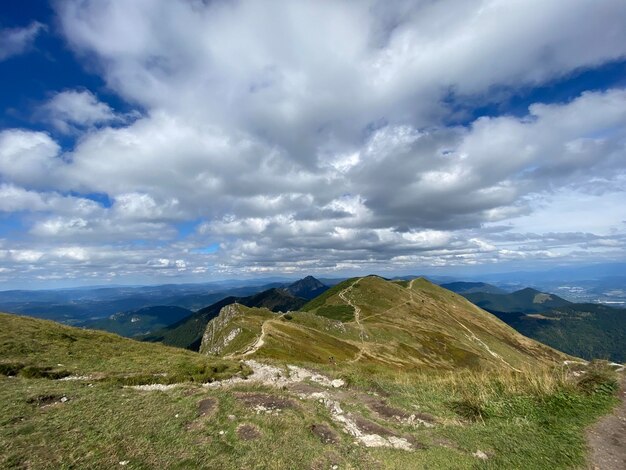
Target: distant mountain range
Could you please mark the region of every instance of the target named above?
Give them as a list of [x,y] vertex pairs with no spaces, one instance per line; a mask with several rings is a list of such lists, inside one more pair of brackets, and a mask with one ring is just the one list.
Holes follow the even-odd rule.
[[506,291],[498,287],[482,282],[466,282],[458,281],[460,282],[455,282],[440,284],[441,287],[462,295],[474,293],[505,294],[506,294]]
[[85,321],[76,325],[85,328],[102,330],[128,337],[132,337],[149,334],[151,332],[160,329],[189,316],[194,313],[190,310],[174,306],[152,306],[133,311],[113,314],[109,318]]
[[508,294],[504,294],[484,292],[474,292],[462,294],[469,300],[480,307],[490,311],[533,313],[545,311],[552,308],[563,307],[572,303],[555,295],[541,292],[531,288],[526,288]]
[[[235,303],[254,308],[266,308],[274,312],[312,309],[311,305],[319,304],[330,295],[328,284],[336,284],[336,279],[322,282],[311,275],[294,282],[263,284],[257,281],[245,286],[244,281],[231,281],[218,283],[132,287],[125,286],[69,289],[45,291],[0,291],[0,310],[50,319],[87,328],[99,329],[138,339],[198,350],[207,323],[218,315],[223,306]],[[603,358],[619,361],[626,360],[626,309],[613,308],[593,303],[575,303],[554,294],[530,288],[508,292],[502,288],[485,282],[444,282],[441,287],[462,295],[476,305],[494,314],[523,334],[570,354],[586,358]],[[346,304],[315,308],[317,315],[337,320],[343,320],[352,313]],[[624,289],[619,277],[593,282],[597,292],[608,292],[618,296]],[[559,291],[570,291],[576,287],[560,286]],[[395,282],[410,282],[399,277]]]
[[[605,305],[588,303],[573,303],[553,294],[544,293],[529,287],[509,294],[492,293],[495,287],[484,283],[482,286],[466,286],[468,291],[460,293],[476,305],[492,313],[524,335],[542,342],[569,354],[587,359],[600,358],[620,362],[626,361],[626,309],[614,308]],[[474,290],[482,288],[487,291],[481,293]],[[464,286],[452,285],[453,288],[460,288]],[[456,284],[476,284],[474,283],[452,283]]]
[[[238,297],[230,296],[200,310],[185,318],[149,335],[144,336],[143,341],[157,342],[193,350],[199,350],[203,333],[209,321],[218,316],[221,309],[228,305],[235,303],[250,307],[264,308],[274,312],[284,312],[298,309],[306,304],[308,300],[318,295],[329,288],[311,276],[307,277],[281,288],[272,288],[247,297]],[[298,292],[299,296],[293,295]]]
[[249,285],[226,286],[221,283],[182,285],[168,285],[135,287],[89,288],[37,291],[0,291],[0,311],[4,311],[53,320],[69,324],[77,325],[89,320],[102,319],[121,312],[133,312],[147,307],[162,306],[173,306],[195,311],[229,296],[247,296],[274,287],[283,287],[285,283],[260,284],[256,282]]

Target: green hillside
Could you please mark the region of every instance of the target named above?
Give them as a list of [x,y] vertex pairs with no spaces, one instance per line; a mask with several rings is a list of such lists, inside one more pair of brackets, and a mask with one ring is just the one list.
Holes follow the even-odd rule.
[[469,301],[482,308],[490,311],[507,312],[538,313],[553,308],[557,308],[567,306],[570,302],[555,295],[541,292],[531,288],[527,288],[508,294],[495,294],[483,292],[479,292],[463,294]]
[[524,335],[569,354],[587,359],[606,359],[618,362],[626,361],[626,309],[619,309],[597,304],[580,304],[572,303],[552,294],[542,293],[533,289],[528,288],[509,294],[502,295],[483,293],[462,294],[470,301],[492,313]]
[[515,312],[493,312],[501,319],[524,335],[572,355],[589,360],[594,359],[605,359],[621,363],[626,361],[626,309],[619,309],[597,304],[571,304],[566,306],[545,311],[538,314],[526,314]]
[[180,347],[196,351],[199,351],[202,336],[209,321],[217,316],[223,307],[236,302],[251,307],[266,308],[273,311],[287,311],[299,308],[306,303],[305,299],[293,295],[285,289],[272,288],[259,293],[245,297],[228,297],[200,310],[185,318],[162,329],[145,336],[142,340],[150,342],[160,342],[167,345]]
[[[343,322],[309,312],[282,314],[235,304],[225,307],[204,336],[204,346],[221,345],[209,355],[241,355],[245,362],[213,357],[163,345],[138,342],[107,333],[73,328],[43,320],[0,314],[0,468],[201,468],[238,469],[332,468],[421,469],[525,468],[550,469],[582,468],[585,463],[584,428],[614,404],[615,379],[606,367],[577,365],[577,372],[551,362],[561,356],[530,341],[524,342],[501,323],[478,309],[465,306],[455,295],[422,281],[411,282],[409,290],[374,277],[342,285],[312,310],[318,310],[342,297],[353,310],[353,317]],[[425,349],[403,350],[406,343],[433,337],[432,349],[459,348],[451,357]],[[529,364],[518,371],[480,352],[487,345],[508,361]],[[438,337],[432,325],[438,317],[446,325]],[[478,367],[474,361],[457,361],[466,354],[476,354]],[[515,353],[507,350],[521,345],[526,348]],[[453,327],[458,319],[465,327]],[[508,346],[498,344],[508,337]],[[422,353],[422,361],[411,357]],[[233,327],[242,331],[232,336]]]
[[174,383],[187,380],[204,381],[231,376],[240,371],[239,365],[231,362],[210,360],[186,350],[159,345],[139,342],[108,333],[66,326],[55,322],[0,313],[0,366],[5,373],[29,377],[55,378],[88,376],[98,381],[135,384],[146,383]]
[[513,370],[542,363],[552,363],[566,359],[565,355],[522,336],[492,315],[478,308],[462,297],[422,279],[413,280],[405,286],[375,276],[351,279],[337,285],[303,307],[304,312],[295,312],[279,316],[265,310],[251,309],[239,305],[223,310],[220,316],[210,322],[203,339],[201,351],[229,355],[243,354],[266,358],[324,363],[329,361],[370,363],[396,368],[423,368],[454,369],[459,367],[482,368],[507,368]]

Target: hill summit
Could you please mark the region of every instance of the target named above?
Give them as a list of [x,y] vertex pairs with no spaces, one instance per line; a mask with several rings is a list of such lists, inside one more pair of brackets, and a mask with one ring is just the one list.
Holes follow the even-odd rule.
[[291,284],[284,289],[285,290],[294,296],[310,300],[321,294],[329,288],[327,286],[314,277],[310,275]]

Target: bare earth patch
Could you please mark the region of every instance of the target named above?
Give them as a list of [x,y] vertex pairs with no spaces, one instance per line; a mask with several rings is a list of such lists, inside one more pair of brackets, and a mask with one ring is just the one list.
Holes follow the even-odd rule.
[[434,417],[426,413],[418,412],[420,413],[410,413],[391,406],[380,400],[369,399],[366,403],[368,407],[384,419],[394,419],[404,424],[419,425],[427,427],[432,427],[436,421]]
[[336,432],[326,424],[313,424],[310,428],[313,434],[317,436],[325,444],[335,444],[339,442],[339,438]]
[[27,403],[31,404],[35,404],[42,408],[58,404],[64,403],[68,401],[67,397],[63,395],[39,395],[41,396],[34,397],[27,400]]
[[[414,446],[405,437],[398,437],[388,430],[382,427],[376,429],[387,436],[384,436],[375,432],[368,432],[366,428],[373,429],[376,424],[371,422],[365,423],[362,418],[355,418],[352,414],[344,412],[339,402],[331,398],[327,392],[312,394],[306,398],[316,399],[326,407],[330,413],[331,419],[340,425],[346,433],[352,436],[356,439],[356,443],[360,443],[366,447],[389,447],[409,451],[413,450]],[[372,427],[367,423],[371,423]]]
[[207,417],[212,415],[215,411],[217,407],[217,399],[210,397],[202,400],[198,403],[198,409],[200,417]]
[[354,421],[360,430],[366,433],[371,434],[377,434],[384,437],[393,436],[398,436],[393,431],[378,424],[364,418],[358,415],[353,415],[352,417]]
[[590,449],[590,468],[594,470],[621,470],[626,468],[626,376],[622,378],[619,395],[622,402],[611,415],[604,417],[588,430],[587,435],[587,442]]
[[258,439],[261,435],[259,429],[255,426],[251,424],[240,424],[237,429],[237,433],[238,437],[242,440],[249,441]]
[[296,403],[291,399],[263,393],[236,393],[235,395],[237,399],[244,403],[249,407],[257,411],[257,413],[264,412],[269,413],[282,411],[284,409],[293,409],[297,407]]

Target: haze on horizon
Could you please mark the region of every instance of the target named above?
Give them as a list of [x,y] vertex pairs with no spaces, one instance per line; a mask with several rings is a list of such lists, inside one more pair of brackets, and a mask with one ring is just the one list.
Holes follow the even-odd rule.
[[0,4],[0,289],[70,284],[196,282],[237,277],[314,275],[336,277],[351,273],[498,272],[626,261],[626,3],[621,0],[555,0],[329,1],[73,0],[59,1],[27,0]]

